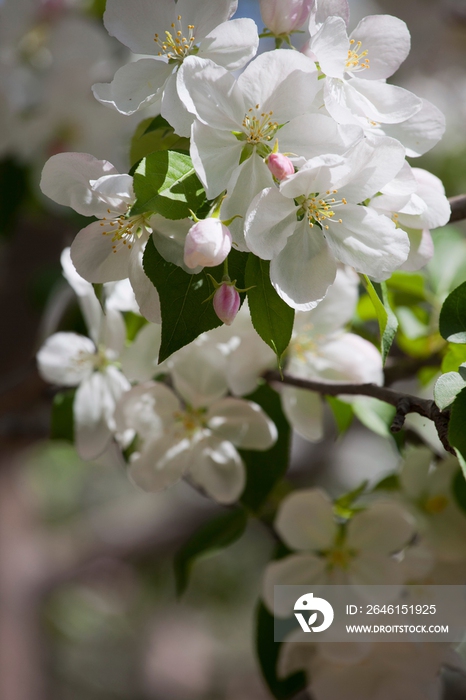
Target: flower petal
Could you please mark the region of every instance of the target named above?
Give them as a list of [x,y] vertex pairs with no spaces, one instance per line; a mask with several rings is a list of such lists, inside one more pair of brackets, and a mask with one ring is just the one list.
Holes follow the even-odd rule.
[[434,147],[441,139],[445,131],[445,117],[440,110],[427,100],[421,99],[422,107],[418,112],[408,119],[398,124],[387,124],[384,128],[384,132],[388,135],[400,141],[406,149],[406,156],[415,157],[422,155]]
[[199,46],[199,57],[209,59],[231,71],[241,68],[256,55],[259,42],[257,27],[254,21],[248,18],[241,18],[228,21],[218,25],[202,40]]
[[289,422],[293,428],[301,437],[312,442],[316,442],[322,439],[323,435],[323,408],[321,396],[313,392],[292,387],[283,387],[281,394],[283,410]]
[[332,545],[337,532],[337,527],[333,514],[332,502],[323,491],[317,488],[294,492],[285,498],[281,504],[275,522],[275,529],[287,546],[293,549],[306,551],[313,550],[319,551],[329,549]]
[[402,506],[394,502],[377,502],[367,509],[354,516],[347,525],[347,541],[348,547],[369,553],[389,555],[398,551],[408,544],[415,532],[413,519]]
[[267,450],[274,444],[277,438],[277,430],[275,425],[263,411],[259,405],[253,402],[234,398],[224,398],[211,405],[206,416],[209,428],[219,437],[226,440],[243,449]]
[[176,134],[189,138],[194,117],[187,109],[178,92],[178,71],[171,74],[165,84],[161,106],[161,114],[170,124],[174,129]]
[[358,141],[363,138],[364,132],[358,125],[339,125],[330,117],[320,114],[305,114],[290,120],[279,130],[279,141],[281,151],[296,154],[308,160],[312,158],[326,154],[343,154]]
[[89,338],[74,333],[60,332],[49,337],[42,346],[37,355],[38,368],[41,375],[46,381],[63,386],[76,386],[93,372],[93,363],[96,351],[94,344]]
[[297,225],[296,214],[297,210],[293,200],[283,196],[276,187],[269,187],[264,189],[254,198],[246,215],[245,228],[245,238],[247,246],[257,255],[264,260],[270,260],[285,247],[288,239],[294,232]]
[[176,436],[169,434],[157,440],[149,441],[144,447],[141,453],[135,453],[128,472],[131,479],[135,484],[145,491],[156,492],[166,489],[181,479],[188,469],[192,455],[192,445],[188,439],[180,439]]
[[367,50],[370,68],[363,71],[359,74],[361,78],[372,80],[385,79],[391,76],[408,56],[410,49],[410,34],[406,25],[402,20],[390,15],[370,15],[361,20],[349,37],[356,42],[360,41],[362,51]]
[[142,237],[134,243],[128,263],[128,274],[141,314],[148,320],[153,323],[161,323],[161,315],[159,295],[157,290],[152,282],[147,276],[143,267],[143,257],[144,251],[147,241]]
[[193,125],[190,151],[194,166],[199,177],[205,187],[208,198],[213,199],[227,188],[230,178],[238,167],[241,155],[242,145],[230,131],[216,130],[196,120]]
[[114,253],[112,232],[107,230],[104,234],[99,222],[93,222],[78,233],[71,246],[71,259],[78,273],[86,280],[93,283],[101,283],[119,280],[129,276],[129,263],[132,251],[127,246],[119,245]]
[[310,49],[316,57],[324,74],[332,78],[343,78],[345,66],[348,56],[348,52],[350,47],[349,40],[346,29],[346,22],[341,17],[333,16],[326,19],[315,34],[311,38]]
[[326,582],[325,568],[326,564],[325,559],[311,554],[300,554],[298,555],[291,555],[277,561],[271,562],[265,569],[263,588],[263,599],[271,613],[279,617],[287,617],[293,614],[293,606],[296,601],[296,596],[291,600],[287,601],[283,595],[276,602],[274,598],[274,586],[281,586],[308,585],[322,584]]
[[104,378],[100,372],[95,372],[82,382],[76,393],[73,406],[75,438],[76,449],[81,458],[86,460],[93,459],[102,454],[108,445],[112,436],[106,418],[111,411],[113,402]]
[[161,326],[158,324],[149,323],[140,330],[132,344],[125,349],[121,357],[122,370],[129,380],[133,382],[145,382],[153,378],[159,370],[157,359],[161,342]]
[[370,81],[354,77],[345,83],[345,90],[350,93],[351,99],[359,105],[367,118],[385,124],[397,124],[414,116],[422,107],[422,101],[412,93],[403,88],[379,81]]
[[220,503],[228,504],[237,500],[243,491],[246,481],[245,467],[238,453],[231,443],[212,437],[198,442],[193,451],[190,474],[194,481],[200,486],[213,498]]
[[163,61],[149,58],[144,58],[121,67],[116,73],[110,85],[96,83],[93,87],[93,94],[98,101],[104,104],[111,104],[119,112],[126,115],[131,115],[144,106],[151,104],[161,97],[163,89],[173,70],[172,66]]

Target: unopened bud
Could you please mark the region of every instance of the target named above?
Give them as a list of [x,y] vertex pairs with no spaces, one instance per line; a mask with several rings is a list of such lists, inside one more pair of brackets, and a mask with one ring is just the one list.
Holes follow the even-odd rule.
[[219,319],[227,325],[231,325],[239,310],[240,306],[240,296],[238,292],[232,284],[224,283],[216,290],[213,299],[213,307]]
[[282,181],[288,176],[295,173],[292,161],[286,156],[280,153],[271,153],[268,157],[266,162],[269,169],[272,174],[278,181]]
[[274,35],[286,35],[302,26],[309,16],[309,15],[315,0],[260,0],[260,9],[262,18],[265,25]]
[[185,264],[188,268],[193,269],[199,266],[208,267],[214,267],[223,262],[228,255],[231,249],[232,239],[229,229],[217,218],[209,218],[196,222],[189,230],[185,241],[184,252],[184,260]]

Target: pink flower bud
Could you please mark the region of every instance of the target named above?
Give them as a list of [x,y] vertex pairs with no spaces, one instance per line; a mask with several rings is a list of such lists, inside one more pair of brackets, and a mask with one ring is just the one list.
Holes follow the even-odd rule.
[[209,267],[214,267],[223,262],[230,252],[232,240],[229,229],[218,219],[214,218],[197,221],[189,230],[185,241],[184,252],[184,259],[185,265],[192,270],[198,266]]
[[230,284],[222,284],[216,291],[213,298],[213,307],[219,319],[227,325],[231,325],[239,310],[240,306],[240,297],[238,291]]
[[275,178],[280,181],[284,180],[289,175],[294,174],[295,170],[292,162],[288,157],[280,153],[271,153],[267,159],[267,165],[270,171]]
[[302,26],[309,16],[309,15],[315,0],[260,0],[260,9],[263,21],[266,27],[275,35],[286,35]]

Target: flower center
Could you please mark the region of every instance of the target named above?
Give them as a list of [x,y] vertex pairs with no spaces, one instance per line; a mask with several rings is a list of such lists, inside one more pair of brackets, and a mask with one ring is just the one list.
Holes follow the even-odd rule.
[[[347,200],[343,197],[340,201],[330,195],[337,194],[337,190],[327,190],[325,196],[321,197],[319,193],[309,195],[302,204],[302,213],[307,215],[310,227],[313,228],[314,224],[319,224],[324,229],[328,230],[329,228],[327,221],[332,220],[335,216],[334,208],[347,204]],[[337,220],[339,224],[343,223],[341,218]]]
[[[150,230],[145,219],[144,215],[140,215],[129,217],[125,214],[120,214],[111,219],[104,217],[100,224],[102,228],[102,235],[110,235],[112,238],[112,249],[114,254],[125,245],[130,250],[135,242],[142,235],[145,230]],[[108,214],[112,214],[111,210],[107,209]],[[128,205],[127,210],[131,209],[131,205]]]
[[161,38],[157,33],[154,36],[154,40],[161,50],[158,52],[158,56],[166,56],[169,60],[173,60],[181,63],[191,51],[195,44],[194,25],[187,25],[188,32],[184,32],[182,21],[182,16],[178,15],[176,24],[174,23],[171,24],[171,31],[165,30],[165,38]]
[[336,548],[331,550],[326,554],[327,564],[328,568],[331,570],[335,568],[339,568],[344,570],[348,569],[351,562],[355,555],[355,552],[347,549],[341,548]]
[[355,72],[359,72],[370,67],[369,63],[370,63],[369,59],[367,58],[368,52],[367,50],[361,51],[362,43],[361,41],[355,42],[355,40],[351,38],[350,43],[351,48],[348,51],[348,57],[345,66],[347,71]]
[[191,438],[196,433],[203,429],[207,426],[205,419],[205,409],[203,408],[196,409],[188,407],[184,410],[175,412],[174,416],[176,423],[182,427],[184,433]]
[[447,496],[442,494],[438,494],[440,495],[433,496],[426,501],[424,505],[425,510],[430,514],[436,514],[440,513],[445,510],[449,503],[449,500]]
[[274,137],[279,127],[278,123],[272,121],[273,111],[259,113],[260,106],[258,103],[254,108],[250,108],[244,117],[242,125],[247,137],[247,142],[254,145],[264,141],[271,141]]

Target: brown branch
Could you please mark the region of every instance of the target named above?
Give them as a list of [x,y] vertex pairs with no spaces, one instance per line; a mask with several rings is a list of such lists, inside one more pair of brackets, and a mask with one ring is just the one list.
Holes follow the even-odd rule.
[[461,220],[466,219],[466,194],[459,195],[449,198],[449,202],[451,207],[451,215],[449,223],[453,223]]
[[267,382],[277,382],[302,389],[313,391],[322,395],[332,396],[345,395],[368,396],[392,405],[397,409],[390,429],[393,433],[400,431],[404,425],[405,417],[408,413],[416,413],[433,421],[443,446],[450,453],[455,454],[454,450],[448,442],[448,427],[450,412],[440,410],[433,400],[425,399],[374,384],[333,384],[304,379],[287,374],[280,375],[279,371],[268,371],[263,376]]

